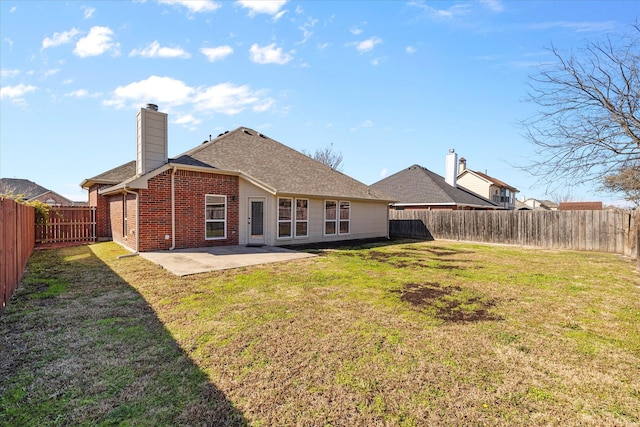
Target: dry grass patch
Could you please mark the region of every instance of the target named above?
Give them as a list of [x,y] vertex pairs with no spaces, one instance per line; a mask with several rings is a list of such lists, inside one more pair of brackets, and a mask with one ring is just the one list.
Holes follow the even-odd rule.
[[[544,425],[637,425],[640,402],[640,280],[631,262],[616,256],[452,243],[406,241],[322,250],[323,257],[177,278],[142,258],[115,258],[123,251],[111,243],[36,254],[27,277],[58,278],[68,284],[57,294],[44,299],[30,298],[27,282],[0,321],[6,343],[12,344],[10,363],[1,364],[0,400],[12,410],[0,420],[12,425],[63,424],[128,424],[293,426]],[[34,400],[54,393],[54,404],[26,412]],[[56,318],[51,327],[47,309],[34,306],[43,300],[54,306]]]

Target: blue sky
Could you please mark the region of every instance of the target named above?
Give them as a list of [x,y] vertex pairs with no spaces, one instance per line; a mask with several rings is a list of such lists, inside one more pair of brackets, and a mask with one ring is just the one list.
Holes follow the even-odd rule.
[[[311,152],[329,145],[343,156],[343,172],[368,185],[416,163],[444,176],[445,155],[451,147],[466,160],[469,169],[485,172],[520,189],[519,197],[552,198],[545,186],[513,165],[526,164],[535,150],[523,137],[518,123],[532,114],[535,107],[525,101],[530,76],[553,58],[547,50],[552,44],[564,52],[581,47],[585,39],[595,40],[624,31],[640,16],[640,4],[635,1],[298,1],[0,1],[0,177],[28,179],[75,200],[87,200],[80,181],[135,159],[135,116],[138,109],[151,101],[169,115],[169,156],[175,156],[224,131],[245,125],[295,149]],[[614,204],[618,198],[585,188],[560,187],[555,194],[570,194],[574,200],[600,200]]]

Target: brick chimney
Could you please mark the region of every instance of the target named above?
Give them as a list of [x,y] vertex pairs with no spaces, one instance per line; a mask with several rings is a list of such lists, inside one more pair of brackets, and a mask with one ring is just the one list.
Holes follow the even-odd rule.
[[154,104],[147,104],[146,108],[141,108],[137,115],[137,142],[136,175],[143,175],[167,163],[168,161],[168,124],[167,114],[158,111],[158,106]]

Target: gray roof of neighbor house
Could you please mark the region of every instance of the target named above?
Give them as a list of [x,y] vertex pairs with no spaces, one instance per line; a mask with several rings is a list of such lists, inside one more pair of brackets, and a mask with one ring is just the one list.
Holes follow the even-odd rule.
[[49,190],[27,179],[5,178],[0,178],[0,194],[11,195],[17,196],[22,194],[25,200],[29,200],[42,194],[49,191]]
[[392,196],[398,204],[459,205],[490,208],[499,208],[494,203],[462,187],[454,187],[448,184],[443,177],[419,165],[415,164],[373,184],[372,187]]
[[[168,161],[168,165],[210,169],[228,173],[233,172],[247,177],[267,186],[278,194],[361,199],[384,201],[392,201],[389,196],[373,189],[364,184],[254,130],[247,128],[238,128],[232,131],[224,133]],[[82,186],[86,187],[96,183],[116,185],[135,177],[135,160],[83,181]]]

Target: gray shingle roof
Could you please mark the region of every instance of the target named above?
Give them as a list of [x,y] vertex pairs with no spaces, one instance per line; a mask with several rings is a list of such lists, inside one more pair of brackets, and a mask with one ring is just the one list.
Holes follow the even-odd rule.
[[5,178],[0,178],[0,194],[10,195],[11,194],[15,196],[19,195],[23,195],[25,200],[29,200],[42,194],[49,190],[27,179]]
[[107,184],[114,185],[124,181],[136,175],[136,161],[131,161],[83,181],[81,185],[83,187],[88,187],[94,184]]
[[[169,159],[169,164],[202,167],[243,173],[274,189],[279,194],[391,201],[389,197],[348,176],[329,167],[252,129],[246,128],[238,128],[232,131],[227,132],[210,141],[205,142],[173,159]],[[135,160],[85,181],[117,184],[135,176]]]
[[419,165],[413,165],[371,185],[371,187],[388,194],[401,204],[437,204],[477,206],[491,208],[496,208],[495,204],[484,198],[462,187],[454,187],[448,184],[443,177]]

